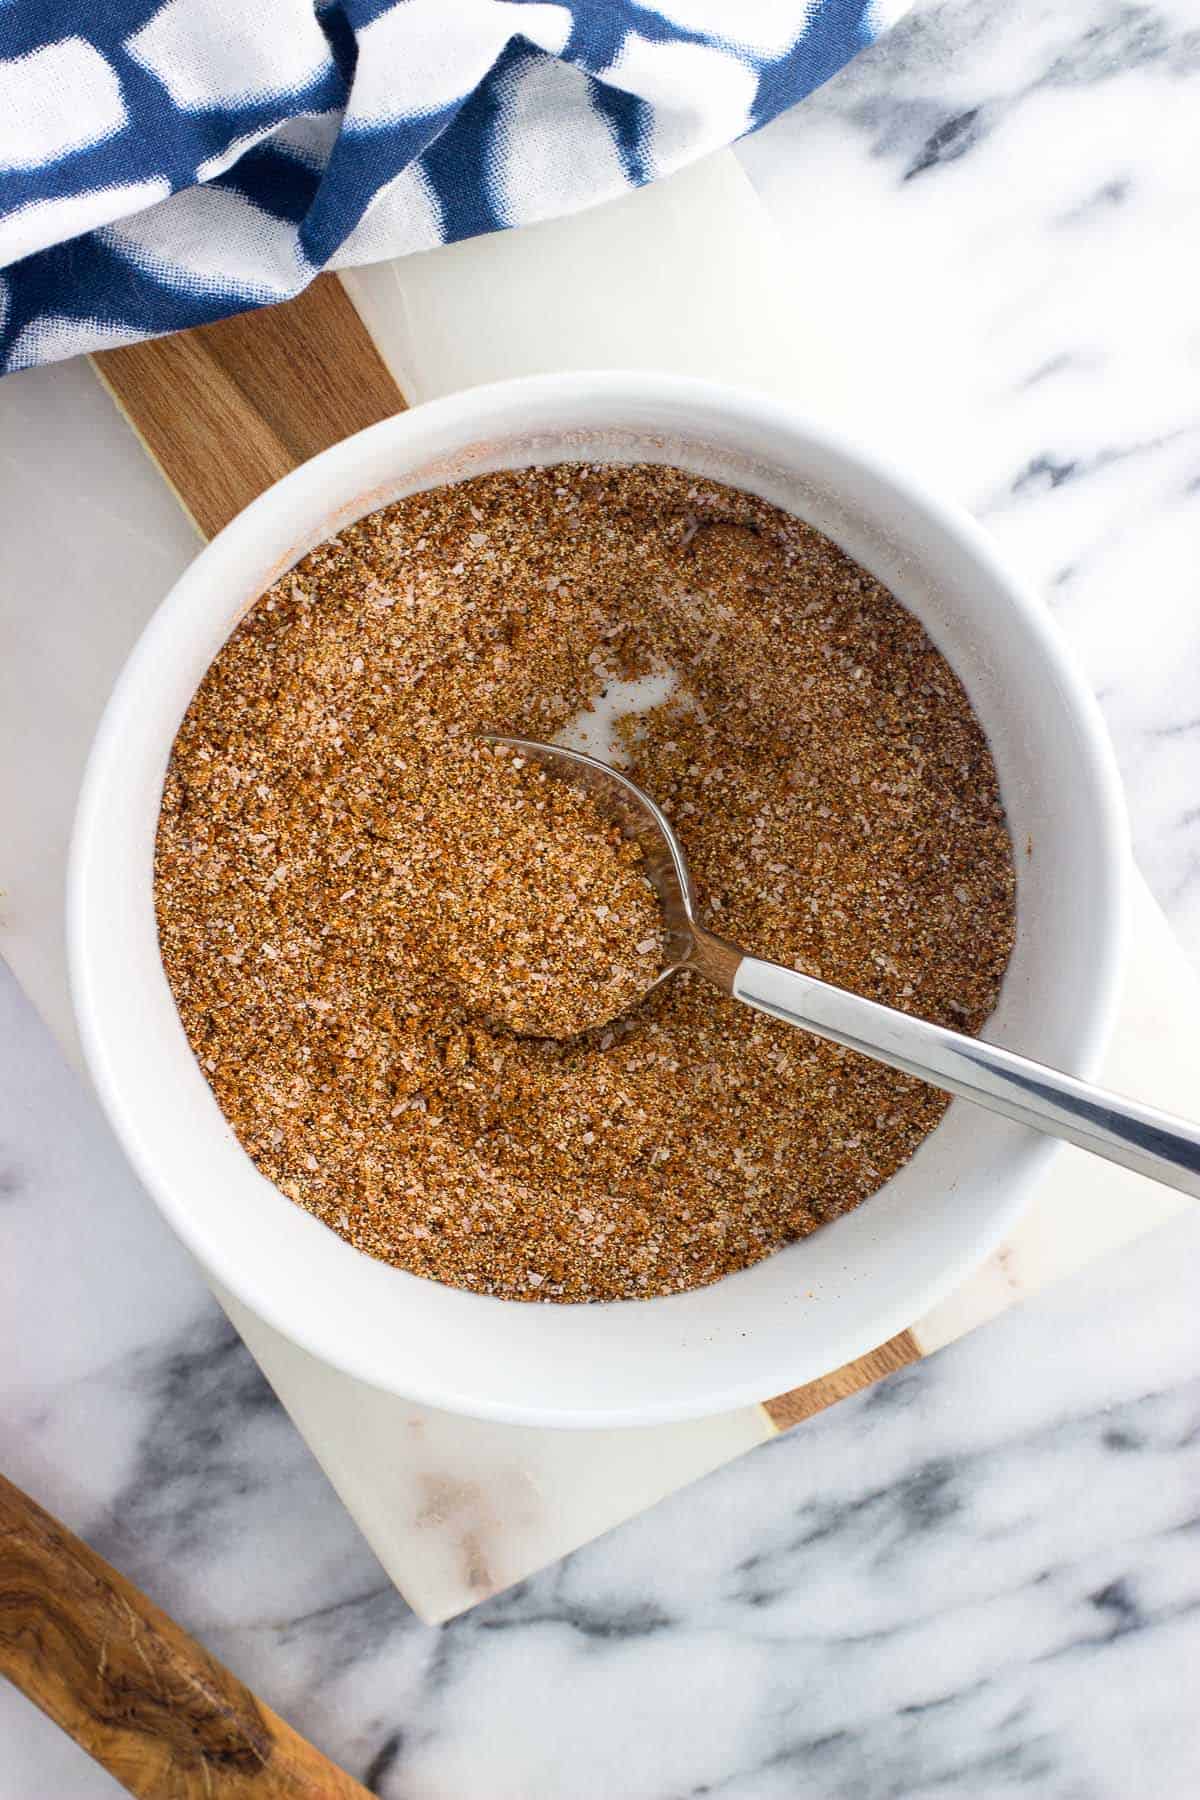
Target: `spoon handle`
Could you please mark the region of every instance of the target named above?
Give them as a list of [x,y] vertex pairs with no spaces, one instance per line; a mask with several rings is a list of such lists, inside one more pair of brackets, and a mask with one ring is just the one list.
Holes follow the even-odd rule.
[[859,1052],[1020,1123],[1064,1140],[1200,1199],[1200,1127],[985,1042],[917,1018],[794,971],[750,957],[742,957],[733,975],[732,994],[751,1007]]
[[0,1671],[134,1796],[144,1800],[370,1800],[369,1791],[318,1752],[127,1579],[29,1497],[0,1474]]

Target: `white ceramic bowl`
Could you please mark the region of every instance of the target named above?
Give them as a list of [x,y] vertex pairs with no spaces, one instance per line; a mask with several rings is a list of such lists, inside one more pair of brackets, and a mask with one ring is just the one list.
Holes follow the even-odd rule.
[[922,622],[964,682],[991,744],[1018,854],[1018,942],[988,1037],[1077,1074],[1094,1074],[1110,1020],[1120,950],[1124,829],[1119,787],[1098,713],[1040,606],[1010,577],[975,524],[878,460],[766,398],[694,381],[640,374],[574,374],[513,381],[424,405],[337,445],[280,482],[231,523],[182,575],[137,644],[106,711],[88,765],[72,850],[68,926],[73,993],[85,1053],[103,1104],[136,1169],[174,1228],[216,1281],[308,1351],[377,1386],[438,1407],[528,1424],[591,1427],[694,1417],[774,1395],[859,1356],[912,1323],[991,1252],[1015,1222],[1055,1146],[959,1101],[908,1165],[857,1211],[770,1259],[702,1290],[666,1299],[580,1307],[507,1303],[428,1283],[359,1254],[272,1188],[238,1146],[189,1050],[159,959],[152,901],[152,849],[164,770],[176,728],[206,667],[257,595],[322,538],[402,494],[486,471],[568,459],[665,461],[755,492],[818,526],[892,589]]

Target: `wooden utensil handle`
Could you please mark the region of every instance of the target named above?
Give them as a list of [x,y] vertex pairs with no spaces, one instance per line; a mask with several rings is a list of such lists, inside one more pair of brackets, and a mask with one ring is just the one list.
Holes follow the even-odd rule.
[[132,1793],[147,1800],[360,1800],[367,1800],[367,1791],[321,1755],[117,1571],[0,1475],[0,1671]]

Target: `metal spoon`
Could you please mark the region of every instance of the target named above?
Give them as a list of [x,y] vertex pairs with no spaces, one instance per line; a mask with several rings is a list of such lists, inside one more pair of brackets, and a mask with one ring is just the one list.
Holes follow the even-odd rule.
[[803,974],[749,956],[702,925],[696,917],[696,898],[683,851],[661,809],[624,774],[581,752],[518,738],[492,735],[490,742],[506,745],[590,794],[643,849],[647,875],[661,900],[666,932],[666,964],[654,985],[685,969],[697,971],[727,994],[764,1013],[852,1049],[1020,1123],[1064,1140],[1200,1199],[1200,1126],[1112,1093],[991,1044],[917,1018]]

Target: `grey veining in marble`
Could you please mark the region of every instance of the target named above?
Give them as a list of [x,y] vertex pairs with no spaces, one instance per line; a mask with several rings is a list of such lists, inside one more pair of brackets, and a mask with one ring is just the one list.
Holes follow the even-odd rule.
[[[1200,1218],[1188,1218],[732,1467],[446,1628],[422,1627],[398,1598],[189,1264],[126,1170],[96,1112],[10,984],[0,982],[0,1466],[117,1562],[313,1739],[389,1800],[675,1800],[710,1794],[728,1800],[998,1800],[1019,1791],[1046,1800],[1190,1800],[1200,1784],[1200,1334],[1196,1306]],[[1200,179],[1200,20],[1193,0],[1147,5],[965,1],[926,9],[741,153],[796,256],[805,324],[858,370],[859,427],[887,441],[968,503],[1051,602],[1102,698],[1127,783],[1139,859],[1185,942],[1200,951],[1200,340],[1194,307]],[[50,592],[123,554],[136,581],[161,580],[187,550],[168,508],[139,537],[118,496],[140,476],[137,450],[108,440],[77,530],[48,534],[54,469],[88,488],[87,440],[72,438],[80,372],[63,368],[16,378],[22,424],[0,498],[5,540]],[[15,1694],[0,1688],[0,1800],[89,1800],[118,1790]],[[64,679],[100,693],[109,675],[75,668],[63,646]]]
[[[384,1795],[434,1800],[483,1791],[502,1800],[723,1795],[861,1800],[939,1793],[1125,1797],[1153,1772],[1154,1792],[1182,1798],[1200,1776],[1200,1742],[1190,1701],[1200,1677],[1200,1381],[1193,1302],[1200,1219],[1186,1219],[1096,1275],[1072,1282],[715,1476],[537,1578],[440,1630],[419,1625],[391,1588],[243,1350],[115,1154],[98,1116],[9,982],[0,993],[4,1092],[4,1466],[199,1634],[277,1707]],[[0,1695],[0,1792],[9,1800],[102,1794],[112,1786],[13,1694]]]
[[742,158],[797,254],[806,329],[853,348],[860,405],[854,423],[927,471],[983,519],[1010,559],[1049,599],[1105,706],[1129,794],[1137,858],[1186,945],[1200,950],[1200,636],[1195,556],[1200,523],[1200,344],[1192,301],[1200,252],[1200,15],[1193,0],[1138,6],[1114,0],[1071,0],[1066,4],[968,0],[922,9],[806,103],[742,146]]

